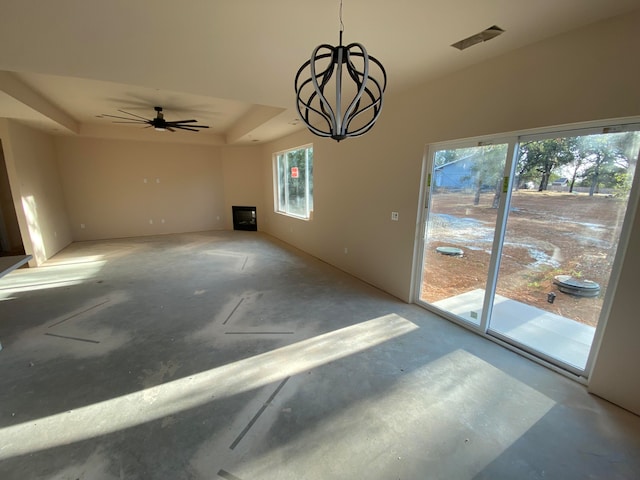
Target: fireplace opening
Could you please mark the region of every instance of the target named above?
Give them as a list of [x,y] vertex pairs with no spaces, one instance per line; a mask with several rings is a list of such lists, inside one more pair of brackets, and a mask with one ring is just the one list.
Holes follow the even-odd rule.
[[232,206],[233,218],[233,222],[234,230],[238,230],[257,231],[257,225],[256,206]]

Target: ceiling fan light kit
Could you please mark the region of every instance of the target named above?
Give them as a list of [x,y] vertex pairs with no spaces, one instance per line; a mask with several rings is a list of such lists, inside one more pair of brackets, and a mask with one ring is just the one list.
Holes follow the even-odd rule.
[[156,116],[155,118],[150,119],[122,110],[117,111],[130,116],[126,117],[104,114],[100,116],[103,117],[115,118],[119,120],[113,122],[113,123],[136,124],[146,125],[146,128],[154,128],[154,130],[163,132],[166,131],[175,132],[175,130],[184,130],[196,132],[204,128],[210,128],[206,125],[196,125],[197,120],[193,119],[170,121],[164,119],[163,108],[159,106],[155,106]]
[[[296,107],[301,119],[313,134],[323,137],[329,137],[339,142],[345,138],[363,135],[373,127],[381,112],[387,80],[386,72],[382,64],[375,58],[369,55],[361,43],[352,43],[343,47],[342,40],[343,30],[341,1],[340,6],[340,41],[338,46],[323,44],[314,49],[310,59],[301,66],[295,77]],[[372,69],[376,71],[377,78],[372,75]],[[335,87],[335,92],[329,92],[331,87]]]

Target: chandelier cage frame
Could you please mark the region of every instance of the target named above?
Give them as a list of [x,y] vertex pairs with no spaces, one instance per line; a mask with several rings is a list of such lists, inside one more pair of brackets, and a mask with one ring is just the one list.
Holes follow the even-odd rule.
[[[296,108],[301,119],[312,133],[322,137],[330,137],[338,142],[349,137],[356,137],[362,135],[371,129],[380,115],[383,104],[383,96],[387,83],[387,76],[383,65],[374,57],[368,54],[364,46],[356,42],[343,47],[342,40],[343,32],[341,28],[339,46],[321,44],[313,50],[311,58],[302,65],[295,76]],[[342,89],[345,71],[355,84],[356,92],[342,114]],[[324,92],[335,73],[335,104],[333,105]],[[365,112],[371,116],[362,126],[349,130],[354,119],[362,120]],[[375,65],[382,73],[382,82],[370,75],[370,65]],[[328,66],[321,71],[317,71],[317,63],[330,58]],[[362,60],[362,69],[359,70],[353,59]],[[307,70],[307,77],[300,76]]]

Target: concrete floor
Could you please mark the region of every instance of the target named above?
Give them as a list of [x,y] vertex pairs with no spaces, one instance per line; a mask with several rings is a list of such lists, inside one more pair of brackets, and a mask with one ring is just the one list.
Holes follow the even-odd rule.
[[229,480],[316,479],[637,479],[640,471],[640,418],[587,393],[583,386],[413,305],[407,305],[313,258],[257,232],[216,232],[73,244],[40,269],[18,269],[0,280],[0,457],[1,479],[225,479]]

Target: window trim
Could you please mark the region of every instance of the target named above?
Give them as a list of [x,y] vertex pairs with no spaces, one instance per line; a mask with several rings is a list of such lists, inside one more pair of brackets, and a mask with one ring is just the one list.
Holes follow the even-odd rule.
[[[312,190],[310,193],[310,175],[305,175],[305,195],[307,199],[307,215],[301,215],[280,209],[280,180],[278,164],[280,155],[285,158],[288,153],[300,150],[305,150],[305,160],[308,172],[309,158],[309,151],[313,152],[313,142],[299,146],[283,150],[273,153],[272,157],[273,173],[274,213],[293,218],[306,221],[310,221],[313,217],[313,203]],[[287,196],[288,192],[285,188],[285,195]],[[313,162],[313,155],[311,161]],[[313,164],[311,170],[313,170]]]

